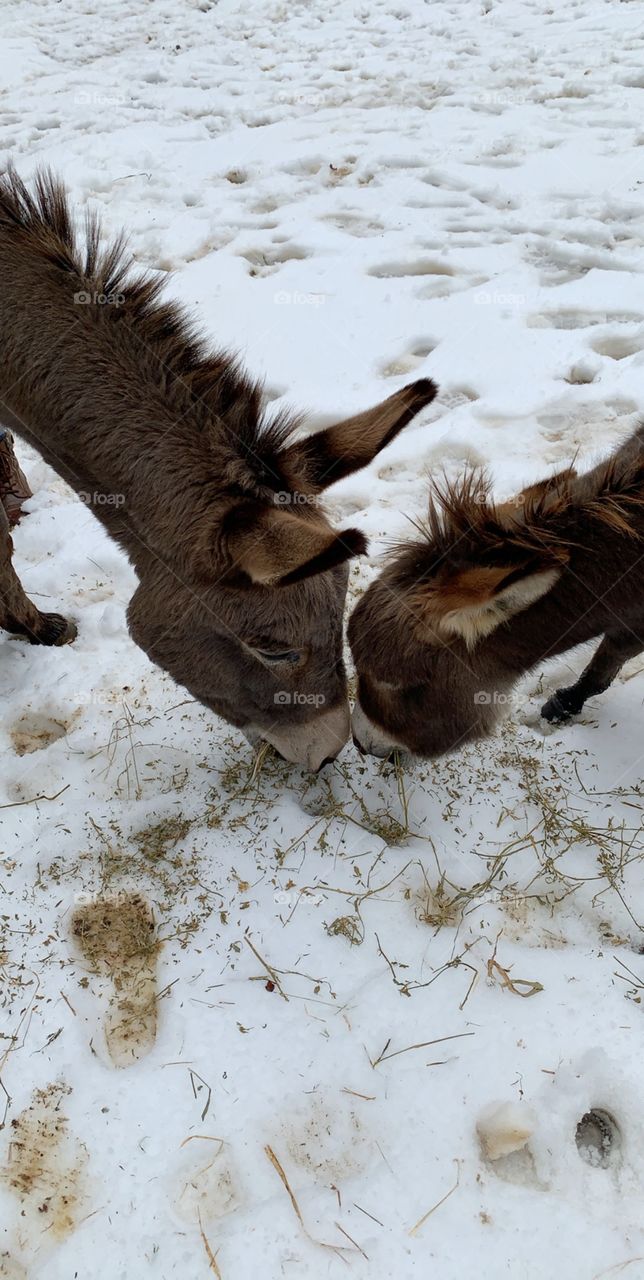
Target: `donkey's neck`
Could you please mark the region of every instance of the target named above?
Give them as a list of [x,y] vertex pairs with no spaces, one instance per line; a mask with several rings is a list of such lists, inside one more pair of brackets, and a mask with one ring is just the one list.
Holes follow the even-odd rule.
[[641,569],[642,541],[600,529],[587,536],[586,545],[573,553],[570,563],[550,591],[528,608],[499,627],[484,643],[479,652],[483,662],[499,666],[514,678],[526,673],[542,662],[607,633],[644,628],[644,607],[641,602]]
[[138,566],[145,551],[162,556],[169,563],[194,565],[199,538],[205,542],[216,522],[217,506],[225,490],[231,467],[239,466],[223,416],[195,395],[188,379],[170,375],[153,352],[144,351],[127,329],[64,315],[65,299],[54,322],[67,335],[56,362],[39,377],[29,371],[42,367],[42,345],[56,333],[23,334],[4,385],[0,385],[0,418],[28,441],[75,491]]

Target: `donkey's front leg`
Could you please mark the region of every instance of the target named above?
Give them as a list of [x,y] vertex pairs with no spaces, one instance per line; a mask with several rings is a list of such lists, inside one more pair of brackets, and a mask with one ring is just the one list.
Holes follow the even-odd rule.
[[26,636],[32,644],[61,645],[71,642],[76,636],[76,627],[72,622],[57,614],[41,613],[26,595],[12,564],[13,543],[9,531],[9,522],[2,503],[0,503],[0,627],[10,632]]
[[586,700],[605,691],[613,681],[624,663],[644,650],[644,640],[630,632],[611,636],[605,636],[587,667],[574,685],[557,691],[542,708],[541,713],[544,718],[551,722],[565,721],[580,713]]

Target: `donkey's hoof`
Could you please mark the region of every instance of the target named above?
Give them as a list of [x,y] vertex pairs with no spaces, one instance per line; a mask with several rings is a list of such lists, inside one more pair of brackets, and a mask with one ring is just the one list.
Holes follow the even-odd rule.
[[569,720],[574,715],[574,709],[566,704],[564,700],[566,691],[564,690],[558,690],[544,705],[541,709],[541,716],[551,723],[557,723]]
[[59,614],[40,614],[40,625],[37,633],[31,632],[29,636],[31,644],[40,644],[50,646],[61,646],[73,642],[77,635],[77,628],[74,622]]

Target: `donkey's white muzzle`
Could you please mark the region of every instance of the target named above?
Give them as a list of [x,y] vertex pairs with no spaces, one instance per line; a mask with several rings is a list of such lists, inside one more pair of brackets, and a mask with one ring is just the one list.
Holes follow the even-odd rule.
[[364,753],[380,757],[386,757],[396,748],[406,750],[403,744],[393,740],[367,717],[360,704],[356,703],[353,711],[351,727],[354,741],[359,749]]
[[279,731],[274,729],[269,732],[263,732],[262,737],[272,745],[285,759],[310,771],[317,772],[326,762],[334,759],[348,740],[350,733],[350,716],[348,704],[342,704],[318,715],[313,719],[302,724],[289,726]]

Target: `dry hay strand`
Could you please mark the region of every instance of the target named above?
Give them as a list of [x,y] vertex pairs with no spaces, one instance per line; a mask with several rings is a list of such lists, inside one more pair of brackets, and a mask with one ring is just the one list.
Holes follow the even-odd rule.
[[445,1203],[457,1189],[460,1183],[460,1159],[454,1160],[457,1165],[457,1174],[456,1181],[449,1191],[428,1210],[408,1232],[409,1236],[415,1236],[433,1213]]
[[496,939],[493,952],[487,963],[487,969],[488,979],[492,982],[496,981],[498,976],[502,987],[523,998],[528,998],[543,991],[544,987],[540,982],[536,981],[517,979],[511,977],[509,968],[503,967],[496,958],[498,944],[501,934]]
[[[343,1254],[347,1252],[353,1253],[354,1249],[349,1250],[346,1246],[340,1246],[316,1240],[307,1229],[298,1203],[289,1183],[285,1172],[279,1160],[270,1145],[266,1145],[264,1149],[266,1155],[279,1177],[289,1197],[294,1212],[307,1239],[316,1246],[330,1250],[344,1261]],[[356,1251],[362,1252],[356,1245]]]
[[200,1212],[198,1215],[198,1221],[201,1239],[204,1247],[210,1268],[218,1279],[216,1280],[222,1280],[222,1275],[216,1260],[216,1256],[213,1252],[206,1235],[202,1224]]

